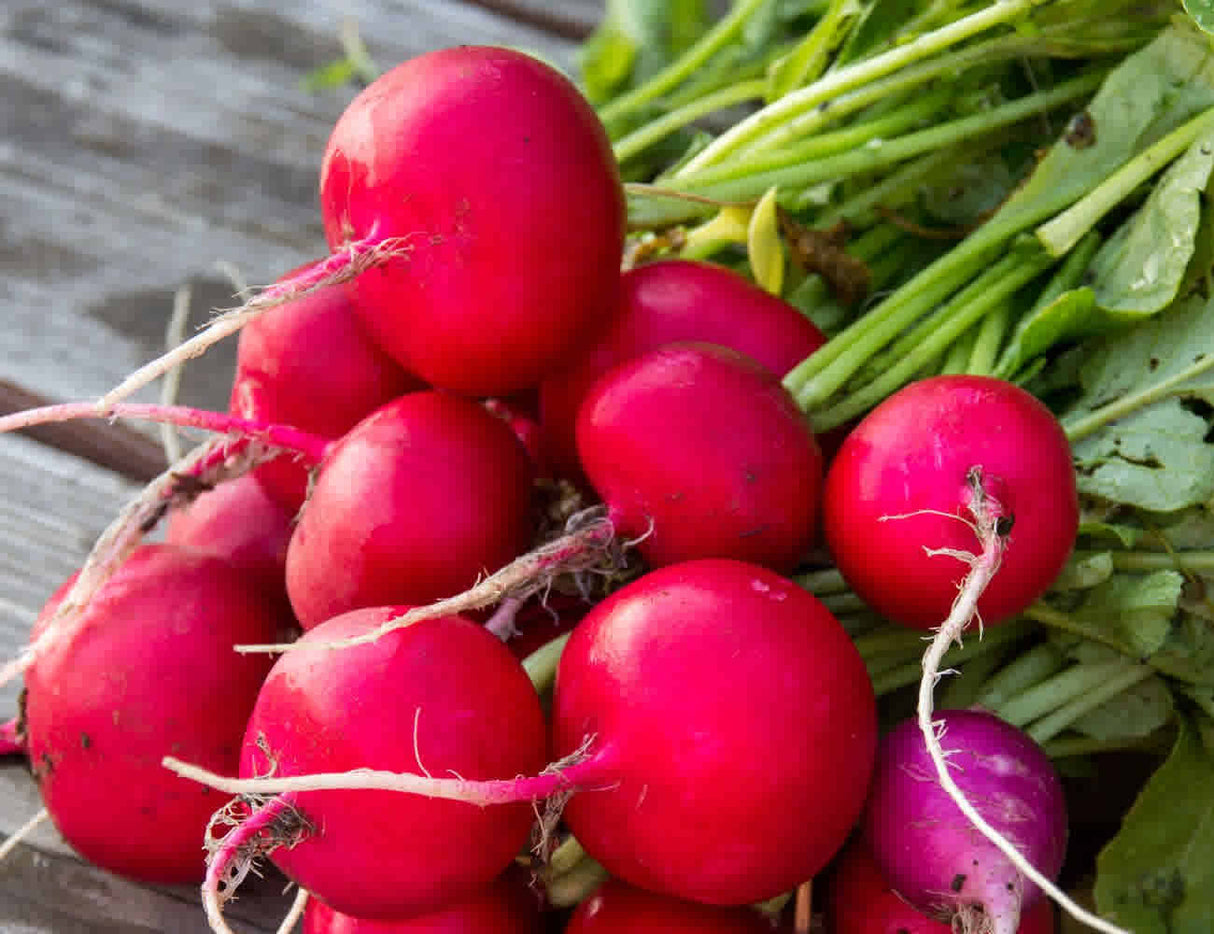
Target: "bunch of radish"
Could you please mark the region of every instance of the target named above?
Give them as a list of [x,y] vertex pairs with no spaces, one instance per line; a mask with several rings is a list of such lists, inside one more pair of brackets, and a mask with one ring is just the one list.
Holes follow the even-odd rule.
[[[1046,589],[1070,553],[1078,517],[1066,439],[1048,411],[1019,388],[990,378],[942,377],[910,385],[852,429],[827,472],[819,442],[780,378],[826,340],[798,310],[721,266],[671,259],[622,272],[624,195],[604,129],[574,86],[548,66],[512,50],[466,47],[423,55],[390,71],[360,94],[335,126],[322,162],[321,204],[331,255],[294,271],[102,400],[0,420],[3,429],[60,417],[129,415],[201,426],[221,434],[152,486],[114,525],[76,579],[47,606],[23,659],[27,689],[18,731],[56,826],[87,859],[140,880],[201,882],[213,928],[226,929],[220,910],[256,857],[266,856],[310,897],[305,931],[541,930],[540,910],[502,877],[521,862],[533,869],[532,893],[545,894],[554,847],[577,845],[592,872],[567,931],[762,930],[768,922],[747,907],[782,897],[827,869],[857,827],[888,885],[922,912],[966,930],[1013,934],[1061,868],[1066,826],[1055,774],[1029,739],[990,715],[934,717],[930,697],[941,652],[975,617],[996,626]],[[846,630],[818,599],[788,578],[825,547],[856,592],[882,615],[916,628],[942,627],[928,657],[919,720],[898,728],[880,748],[872,681]],[[168,366],[243,325],[229,413],[200,413],[120,401]],[[835,886],[835,931],[877,930],[855,922],[854,887]],[[963,750],[977,763],[956,775],[978,810],[963,811],[943,780]],[[522,666],[509,644],[519,628],[535,651]],[[139,541],[169,511],[167,544]],[[970,813],[999,829],[994,843]]]

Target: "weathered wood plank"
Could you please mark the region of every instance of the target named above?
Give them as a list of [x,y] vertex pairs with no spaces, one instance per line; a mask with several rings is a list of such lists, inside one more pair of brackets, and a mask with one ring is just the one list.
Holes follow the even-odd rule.
[[[338,32],[344,16],[355,17],[372,55],[385,66],[428,49],[459,43],[492,42],[525,47],[567,68],[578,38],[596,22],[601,0],[570,0],[557,10],[539,0],[317,0],[299,5],[267,1],[65,0],[51,4],[14,0],[0,11],[0,301],[0,378],[13,390],[4,397],[14,405],[28,403],[27,390],[55,400],[95,397],[160,349],[174,291],[187,280],[194,285],[194,325],[211,309],[232,303],[233,286],[213,265],[220,259],[233,260],[253,283],[264,283],[325,249],[316,207],[316,173],[327,132],[355,89],[307,92],[299,84],[304,75],[339,54]],[[80,564],[96,536],[137,489],[130,481],[28,438],[4,437],[0,439],[0,656],[10,657],[25,643],[30,623],[47,596]],[[204,931],[194,890],[157,891],[123,882],[79,862],[50,825],[44,825],[0,867],[0,932]],[[233,356],[230,344],[186,369],[182,400],[215,408],[225,406]],[[0,834],[10,834],[38,808],[37,792],[21,762],[0,764]],[[272,931],[286,904],[269,881],[233,906],[232,917],[252,920],[241,930]],[[12,714],[18,684],[0,690],[0,720]]]
[[[125,501],[137,493],[137,484],[90,463],[24,437],[0,436],[0,606],[0,656],[7,660],[25,643],[32,620],[51,592],[80,565],[95,539]],[[0,867],[0,932],[130,931],[205,932],[196,890],[188,886],[159,891],[129,883],[82,864],[50,824],[43,822]],[[11,758],[0,764],[0,835],[9,836],[39,809],[41,801],[23,761]],[[259,885],[232,907],[232,917],[250,922],[237,928],[248,932],[273,931],[287,904],[280,894],[281,876],[276,883]],[[0,688],[0,720],[15,714],[19,681]]]
[[[343,15],[355,16],[374,57],[386,64],[431,48],[463,42],[499,42],[530,48],[561,65],[570,64],[574,43],[475,5],[444,0],[283,3],[261,0],[240,3],[103,0],[72,0],[49,4],[6,3],[0,24],[0,72],[6,88],[0,106],[0,303],[5,309],[0,376],[53,398],[82,398],[98,394],[159,349],[173,291],[186,280],[196,283],[195,322],[211,307],[231,304],[233,288],[213,267],[219,258],[236,262],[253,283],[263,283],[324,250],[315,194],[317,169],[327,133],[354,89],[307,92],[299,84],[305,73],[340,54],[337,35]],[[186,372],[182,400],[214,407],[225,405],[232,347],[218,348]]]
[[[7,660],[25,643],[32,621],[51,593],[80,566],[99,533],[112,521],[121,505],[136,494],[138,485],[83,460],[56,451],[27,438],[0,435],[0,654]],[[15,702],[17,684],[0,687],[0,720],[9,718]],[[7,825],[0,825],[0,832],[12,829]]]

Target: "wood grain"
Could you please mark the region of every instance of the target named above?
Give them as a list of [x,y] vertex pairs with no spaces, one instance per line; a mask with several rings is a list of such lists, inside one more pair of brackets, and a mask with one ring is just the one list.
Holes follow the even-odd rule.
[[[374,59],[385,66],[429,49],[461,43],[496,43],[523,47],[566,69],[572,65],[576,39],[591,30],[602,10],[601,0],[568,0],[558,6],[537,0],[318,0],[286,4],[268,0],[39,0],[9,0],[0,6],[0,358],[0,410],[98,396],[160,350],[174,292],[185,282],[193,287],[191,326],[234,302],[234,286],[215,262],[229,260],[255,285],[325,251],[316,200],[317,170],[328,130],[357,89],[304,90],[301,79],[340,54],[338,35],[345,16],[353,17]],[[98,534],[161,461],[149,427],[80,423],[22,437],[0,436],[0,657],[9,658],[25,643],[30,623],[49,594],[77,568]],[[50,825],[43,825],[0,866],[0,934],[71,934],[75,932],[201,932],[206,930],[193,888],[162,890],[127,883],[80,862]],[[186,367],[180,400],[209,408],[225,408],[235,352],[229,342]],[[38,808],[38,794],[22,762],[0,762],[0,834],[10,834]],[[273,932],[287,905],[276,876],[231,905],[234,927],[245,932]],[[0,720],[14,712],[18,684],[0,689]],[[156,397],[152,386],[138,398]]]

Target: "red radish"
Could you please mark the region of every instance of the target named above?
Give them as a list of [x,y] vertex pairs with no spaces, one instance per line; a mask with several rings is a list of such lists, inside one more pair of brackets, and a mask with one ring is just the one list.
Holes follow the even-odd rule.
[[552,640],[572,630],[591,608],[589,603],[582,597],[555,592],[545,596],[537,596],[530,599],[513,615],[512,624],[516,632],[505,643],[517,659],[523,659]]
[[373,336],[405,367],[433,385],[475,395],[503,395],[535,384],[588,342],[616,306],[625,219],[623,195],[609,141],[592,108],[568,79],[530,55],[502,48],[466,46],[427,53],[395,67],[359,94],[338,121],[328,142],[321,173],[321,202],[328,245],[335,251],[352,241],[402,239],[404,253],[360,274],[349,285],[357,310]]
[[596,380],[612,367],[668,343],[694,341],[721,344],[748,355],[781,377],[825,342],[827,337],[795,307],[759,287],[737,272],[706,262],[672,259],[649,263],[626,272],[622,277],[622,306],[605,333],[590,350],[540,384],[540,411],[549,455],[565,475],[578,476],[574,426],[578,408]]
[[711,906],[656,894],[635,888],[615,879],[609,879],[578,905],[564,930],[564,934],[715,934],[772,934],[772,925],[753,908]]
[[359,314],[374,338],[407,369],[432,385],[474,395],[506,395],[534,384],[589,343],[616,308],[625,225],[624,196],[610,142],[593,109],[570,80],[538,59],[508,48],[461,46],[420,55],[381,75],[353,101],[335,125],[325,150],[320,179],[321,209],[332,255],[269,287],[195,337],[132,374],[98,402],[102,411],[273,307],[325,286],[348,282]]
[[[367,767],[472,780],[533,773],[547,762],[546,729],[536,694],[520,665],[500,641],[473,622],[455,616],[429,620],[389,633],[375,642],[342,651],[310,650],[309,645],[358,633],[404,611],[404,606],[352,610],[305,633],[297,649],[276,662],[250,716],[240,766],[243,776],[287,776]],[[273,850],[271,858],[287,875],[340,912],[368,918],[393,918],[434,911],[470,897],[505,869],[526,842],[534,813],[526,801],[489,807],[380,791],[318,791],[289,796],[295,811],[310,829],[296,845]]]
[[[1042,898],[1042,892],[995,846],[980,834],[940,785],[917,723],[908,719],[883,738],[863,821],[863,838],[890,886],[921,911],[958,921],[962,930],[1015,934],[1022,911]],[[1025,733],[990,713],[974,710],[939,711],[949,770],[959,788],[987,822],[1010,840],[1029,862],[1051,880],[1057,878],[1065,854],[1067,828],[1065,802],[1060,781],[1049,759]]]
[[575,794],[563,814],[585,850],[614,875],[646,889],[710,904],[743,905],[774,896],[815,875],[840,848],[863,806],[876,743],[875,701],[864,665],[842,627],[812,595],[771,571],[738,561],[704,560],[675,565],[644,575],[598,604],[573,632],[558,667],[553,713],[556,753],[568,754],[593,735],[596,756],[582,767],[602,775],[601,790]]
[[487,410],[507,423],[518,438],[531,459],[538,477],[551,477],[552,473],[549,467],[548,447],[542,426],[533,414],[510,400],[488,399],[484,403]]
[[23,731],[19,719],[15,718],[0,724],[0,756],[17,755],[27,755],[28,750]]
[[[229,410],[240,417],[263,422],[288,425],[325,437],[338,437],[377,407],[410,390],[422,388],[422,382],[406,372],[367,336],[356,318],[343,288],[326,288],[279,305],[245,326],[240,336]],[[256,474],[272,496],[292,514],[303,504],[307,484],[307,466],[285,455],[257,469]],[[308,268],[309,264],[284,275],[284,281]]]
[[536,898],[510,873],[495,880],[474,896],[453,906],[410,918],[398,920],[359,919],[339,912],[315,898],[309,900],[303,919],[303,934],[533,934],[542,927]]
[[996,521],[1005,544],[996,572],[977,601],[977,613],[985,625],[997,624],[1023,610],[1051,584],[1069,557],[1078,527],[1078,502],[1069,446],[1065,434],[1049,410],[1031,395],[1010,382],[982,376],[950,375],[915,382],[886,399],[850,432],[827,472],[823,503],[823,529],[828,546],[847,582],[871,608],[893,620],[923,629],[939,626],[948,616],[966,568],[956,555],[982,551],[970,510],[971,470],[980,469],[980,489],[988,505],[998,510]]
[[377,410],[329,448],[318,470],[313,492],[297,523],[287,554],[287,586],[293,608],[305,629],[354,607],[404,602],[422,604],[460,593],[485,573],[498,569],[528,547],[531,534],[531,464],[510,427],[477,403],[435,390],[407,394]]
[[292,531],[292,516],[276,501],[269,496],[264,487],[253,475],[247,474],[205,491],[185,508],[171,511],[164,536],[167,542],[218,555],[284,587],[285,561],[287,547]]
[[[814,596],[766,568],[732,560],[702,560],[662,568],[627,584],[596,606],[574,630],[560,660],[553,709],[555,743],[561,759],[536,777],[475,781],[437,777],[448,768],[476,777],[458,763],[430,762],[425,738],[419,746],[426,774],[398,735],[382,757],[405,773],[364,769],[382,762],[379,750],[356,749],[370,720],[385,721],[385,711],[417,709],[435,679],[462,697],[489,678],[464,654],[451,663],[436,649],[407,672],[376,670],[397,692],[416,690],[418,699],[402,703],[377,698],[344,710],[342,698],[371,696],[369,676],[359,675],[357,692],[333,671],[368,668],[360,653],[415,636],[429,624],[419,622],[341,652],[326,648],[349,633],[331,621],[312,631],[278,663],[287,674],[310,666],[311,676],[270,677],[251,721],[246,751],[263,732],[278,766],[274,776],[234,781],[171,758],[165,766],[230,793],[279,793],[306,815],[324,805],[309,823],[331,837],[323,858],[358,908],[301,877],[319,867],[310,838],[277,858],[284,871],[343,911],[401,911],[370,891],[383,883],[395,894],[437,880],[448,893],[458,887],[445,870],[467,879],[501,837],[484,829],[474,855],[448,841],[423,872],[390,829],[398,809],[420,822],[406,838],[422,846],[451,831],[427,830],[433,798],[479,805],[482,820],[492,820],[500,804],[574,793],[563,816],[587,852],[613,874],[645,889],[705,903],[737,906],[772,897],[815,875],[841,847],[863,804],[876,744],[875,700],[865,667],[847,633]],[[471,718],[494,739],[481,738],[490,750],[531,706],[497,702],[489,715]],[[268,765],[255,754],[241,766],[246,775],[265,775]],[[394,790],[398,796],[339,793],[343,788]],[[495,774],[516,776],[525,766],[505,763]],[[285,749],[290,732],[302,740],[300,754]],[[313,721],[322,715],[337,724],[331,732]],[[228,871],[217,860],[212,877]]]
[[602,377],[583,403],[577,422],[578,451],[588,479],[608,506],[608,513],[621,535],[640,540],[639,550],[652,567],[703,557],[725,557],[754,562],[781,571],[790,571],[809,549],[815,536],[822,467],[820,453],[808,422],[774,373],[738,352],[712,344],[670,344],[623,363]]
[[[857,840],[849,844],[831,871],[828,885],[826,934],[951,934],[953,926],[921,912],[909,904],[890,887],[874,859],[862,842]],[[1055,934],[1054,910],[1048,900],[1042,899],[1026,910],[1016,934]]]
[[[224,801],[221,796],[176,777],[159,765],[170,751],[227,771],[237,766],[244,726],[271,661],[264,657],[238,657],[232,644],[274,636],[285,622],[274,599],[263,595],[255,580],[221,559],[167,545],[147,545],[137,550],[95,595],[69,629],[47,646],[27,671],[24,722],[31,765],[47,809],[63,837],[89,862],[131,878],[160,884],[200,881],[205,869],[201,838],[211,813]],[[71,582],[54,596],[35,623],[34,637],[49,623]]]

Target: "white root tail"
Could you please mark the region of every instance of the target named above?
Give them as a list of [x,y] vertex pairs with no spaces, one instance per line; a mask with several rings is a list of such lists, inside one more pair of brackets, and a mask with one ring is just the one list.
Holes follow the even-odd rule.
[[212,345],[236,332],[265,311],[323,288],[349,281],[364,271],[391,259],[406,256],[409,252],[408,238],[390,238],[382,240],[368,240],[356,241],[311,267],[308,271],[285,282],[267,287],[238,307],[225,312],[212,319],[205,329],[129,375],[116,387],[96,401],[98,413],[105,414],[116,404],[186,361],[200,356]]
[[[1005,855],[1015,868],[1078,921],[1106,934],[1131,934],[1079,906],[1027,860],[1015,846],[986,821],[968,800],[952,778],[940,740],[943,721],[934,721],[934,688],[942,674],[940,667],[943,656],[954,641],[960,642],[962,633],[970,622],[978,617],[977,606],[978,600],[997,571],[1007,542],[999,524],[1004,515],[1001,505],[982,488],[980,468],[974,467],[968,477],[971,494],[969,506],[982,550],[979,555],[963,555],[950,551],[946,554],[968,561],[970,567],[948,617],[938,629],[923,658],[923,673],[918,693],[917,722],[941,786],[975,828]],[[1009,925],[1009,930],[1015,931],[1018,921]]]
[[603,516],[594,514],[588,517],[574,517],[575,530],[516,559],[461,594],[413,609],[358,636],[327,642],[307,642],[236,645],[236,651],[244,653],[280,653],[298,650],[338,650],[374,642],[391,631],[426,620],[457,614],[516,599],[520,601],[548,587],[554,577],[560,574],[600,570],[609,573],[621,565],[612,521]]

